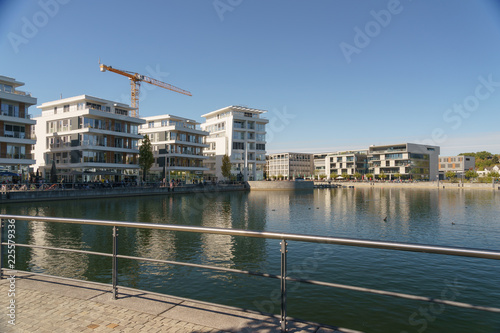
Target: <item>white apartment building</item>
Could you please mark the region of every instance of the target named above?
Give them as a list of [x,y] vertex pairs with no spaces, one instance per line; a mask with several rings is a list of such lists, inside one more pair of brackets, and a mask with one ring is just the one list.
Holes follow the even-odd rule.
[[266,149],[266,130],[265,126],[270,121],[260,116],[267,111],[240,106],[230,106],[202,115],[206,121],[201,125],[202,129],[210,133],[206,140],[209,147],[205,149],[205,155],[209,158],[204,162],[209,170],[204,173],[209,177],[219,180],[223,179],[221,171],[222,161],[222,157],[227,154],[230,158],[232,166],[231,173],[234,178],[244,180],[262,180],[266,161],[265,157]]
[[368,164],[369,172],[375,176],[379,176],[383,174],[388,176],[388,179],[395,179],[397,174],[401,179],[424,180],[428,180],[433,181],[437,179],[439,172],[438,168],[439,160],[440,147],[436,146],[408,143],[379,146],[370,146],[368,153]]
[[32,146],[36,143],[35,139],[32,135],[32,128],[36,123],[29,115],[29,107],[37,103],[37,99],[32,97],[30,93],[18,90],[17,89],[25,84],[9,77],[4,76],[0,76],[0,162],[0,171],[6,171],[27,176],[29,173],[29,167],[36,163],[31,153]]
[[469,156],[440,156],[439,159],[439,172],[444,174],[449,171],[453,171],[460,177],[464,175],[466,171],[475,169],[475,157]]
[[285,179],[290,179],[310,177],[313,175],[314,167],[313,154],[303,153],[294,153],[290,152],[288,153],[278,153],[269,155],[267,161],[267,178],[273,178],[282,177]]
[[158,180],[181,179],[189,183],[195,179],[200,181],[203,176],[203,172],[209,170],[202,164],[208,157],[203,155],[203,150],[209,146],[204,142],[208,132],[204,131],[198,126],[201,124],[193,120],[166,114],[164,115],[142,118],[147,122],[140,127],[139,132],[142,135],[148,135],[152,145],[155,159],[154,164],[150,170],[150,174]]
[[55,161],[58,177],[68,181],[92,181],[106,178],[112,181],[135,180],[138,176],[139,167],[138,162],[138,142],[142,137],[138,132],[139,125],[144,124],[145,120],[129,116],[130,111],[134,109],[128,105],[86,95],[81,95],[74,97],[47,102],[38,107],[42,110],[42,115],[38,117],[35,129],[37,140],[35,147],[36,168],[41,171],[42,176],[48,180],[53,161]]
[[360,174],[362,176],[367,173],[367,158],[368,150],[360,150],[356,151],[345,151],[327,154],[325,160],[325,173],[329,179],[332,174],[352,176],[356,174]]

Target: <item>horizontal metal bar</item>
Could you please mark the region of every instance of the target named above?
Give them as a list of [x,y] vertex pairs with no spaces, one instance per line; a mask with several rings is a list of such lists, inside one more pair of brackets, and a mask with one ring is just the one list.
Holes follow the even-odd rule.
[[444,304],[459,307],[478,310],[491,312],[500,313],[500,308],[491,307],[474,305],[466,303],[438,299],[415,295],[394,292],[374,289],[354,286],[326,282],[320,281],[310,280],[287,277],[286,280],[297,282],[315,285],[331,287],[335,288],[369,293],[387,296],[389,296],[407,299],[421,301]]
[[199,268],[214,270],[234,273],[251,275],[256,276],[266,277],[278,279],[280,278],[280,276],[271,274],[257,272],[240,270],[220,267],[216,266],[212,266],[182,262],[180,262],[165,260],[147,258],[131,256],[121,255],[117,255],[117,258],[124,259],[139,260],[153,262],[163,263],[173,265],[178,265]]
[[51,222],[79,224],[89,224],[94,225],[152,229],[175,231],[217,234],[233,236],[242,236],[259,238],[296,241],[318,243],[332,244],[350,246],[414,252],[429,253],[468,257],[500,260],[500,252],[482,249],[477,249],[453,247],[448,247],[429,245],[380,241],[345,238],[332,237],[269,232],[250,231],[238,229],[214,228],[190,226],[160,224],[129,222],[62,218],[33,216],[11,215],[0,214],[0,218],[9,219]]
[[[81,250],[71,249],[65,248],[61,248],[42,246],[36,245],[20,244],[16,243],[15,246],[18,247],[34,248],[51,250],[62,251],[78,253],[81,253],[95,255],[103,256],[112,257],[112,254],[98,252]],[[7,243],[2,241],[1,245],[10,245]]]

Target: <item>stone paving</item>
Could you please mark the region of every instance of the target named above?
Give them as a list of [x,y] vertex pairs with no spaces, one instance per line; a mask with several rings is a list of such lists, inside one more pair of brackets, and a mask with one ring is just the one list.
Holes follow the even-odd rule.
[[[112,299],[109,287],[33,275],[18,274],[15,280],[15,297],[10,291],[12,286],[7,278],[0,280],[0,314],[0,333],[23,332],[51,333],[56,332],[146,332],[150,333],[163,332],[191,333],[214,332],[279,332],[279,323],[275,318],[208,305],[140,292],[119,290],[119,297],[116,301]],[[301,323],[289,323],[289,332],[313,332],[317,333],[354,332],[349,330],[337,330]],[[15,325],[9,324],[9,305],[15,299]]]

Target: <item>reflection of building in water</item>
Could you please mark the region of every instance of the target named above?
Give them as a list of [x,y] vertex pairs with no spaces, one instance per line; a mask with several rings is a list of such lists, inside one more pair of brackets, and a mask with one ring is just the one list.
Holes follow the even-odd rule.
[[271,192],[265,191],[251,191],[248,195],[248,199],[252,202],[252,206],[256,210],[262,215],[261,219],[265,220],[267,214],[271,212],[280,220],[288,223],[290,219],[290,214],[291,202],[290,200],[291,196],[295,195],[295,191],[275,191]]
[[[227,228],[232,229],[255,230],[259,231],[264,230],[266,222],[266,204],[261,200],[256,200],[252,199],[250,194],[242,193],[237,192],[224,195],[210,195],[205,198],[208,209],[205,209],[201,217],[201,225],[205,227]],[[265,257],[265,239],[252,238],[237,236],[230,236],[211,234],[202,234],[201,239],[204,260],[208,263],[216,263],[221,266],[226,267],[244,267],[249,263],[259,263],[263,261]]]
[[[29,263],[31,271],[52,275],[75,278],[81,278],[86,275],[89,264],[88,256],[86,254],[66,252],[34,248],[30,250],[31,253]],[[29,237],[31,239],[28,244],[49,247],[63,247],[75,249],[81,249],[82,226],[76,225],[71,225],[59,223],[31,222],[28,227]]]

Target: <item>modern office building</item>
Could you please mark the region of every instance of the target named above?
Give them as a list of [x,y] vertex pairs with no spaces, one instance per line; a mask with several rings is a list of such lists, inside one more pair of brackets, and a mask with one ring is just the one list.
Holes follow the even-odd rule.
[[139,174],[138,156],[139,152],[138,145],[139,141],[142,137],[138,132],[139,125],[144,124],[145,120],[129,116],[130,111],[134,109],[128,105],[86,95],[78,96],[44,103],[39,107],[42,111],[42,115],[36,118],[37,122],[35,129],[37,140],[35,151],[36,167],[45,179],[49,179],[51,169],[54,160],[57,171],[58,179],[68,181],[92,181],[106,179],[113,181],[120,181],[135,180]]
[[324,153],[314,153],[313,156],[314,176],[315,179],[319,179],[321,177],[325,177],[327,176],[326,171],[326,156],[329,154],[333,154],[333,152],[328,153],[326,152]]
[[368,164],[369,172],[379,179],[382,174],[389,179],[401,178],[401,179],[424,180],[436,180],[439,172],[438,168],[439,160],[440,147],[436,146],[408,143],[379,146],[370,146],[368,153]]
[[359,174],[359,178],[363,177],[367,173],[368,167],[367,162],[367,158],[368,150],[359,150],[357,151],[343,151],[335,153],[331,153],[326,156],[325,163],[325,173],[329,179],[332,174],[336,174],[340,177],[347,175],[349,177]]
[[35,120],[31,119],[29,112],[29,107],[37,103],[37,99],[32,97],[30,93],[18,90],[17,88],[25,84],[12,78],[4,76],[0,76],[0,108],[1,112],[0,117],[0,171],[6,171],[26,177],[29,175],[31,165],[36,163],[31,153],[32,147],[36,142],[32,134],[32,127],[36,124]]
[[459,178],[464,175],[466,171],[475,169],[475,157],[469,156],[440,156],[439,159],[439,172],[446,174],[446,172],[451,171],[456,173]]
[[313,154],[301,153],[288,153],[282,153],[270,154],[267,161],[267,171],[268,169],[267,178],[276,178],[280,177],[284,179],[290,179],[311,177],[314,172],[314,167]]
[[142,118],[147,122],[140,127],[139,132],[142,135],[148,135],[152,145],[155,159],[154,164],[150,170],[150,174],[156,179],[182,179],[189,183],[195,180],[201,180],[203,176],[203,172],[209,170],[203,164],[204,160],[209,159],[203,153],[204,148],[209,147],[204,142],[206,136],[208,136],[208,132],[204,131],[198,126],[201,124],[193,120],[166,114],[164,115]]
[[231,171],[233,178],[244,180],[262,180],[264,175],[266,146],[266,124],[270,121],[260,116],[267,111],[240,106],[230,106],[202,115],[206,120],[200,127],[211,134],[205,139],[208,146],[204,153],[208,158],[204,163],[209,170],[205,172],[208,178],[219,180],[223,180],[221,169],[223,156],[228,154],[232,166]]

